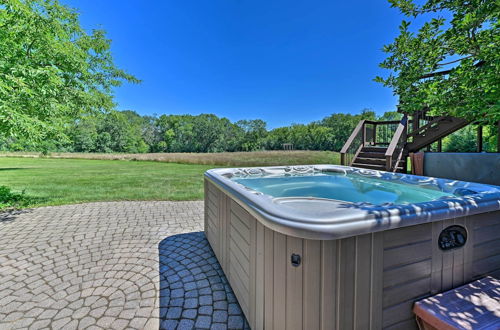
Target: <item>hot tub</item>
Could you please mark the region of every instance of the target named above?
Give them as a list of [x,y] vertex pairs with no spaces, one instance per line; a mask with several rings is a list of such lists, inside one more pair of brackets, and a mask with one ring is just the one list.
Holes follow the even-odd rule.
[[500,188],[480,184],[328,165],[208,170],[205,175],[205,233],[229,281],[252,328],[285,329],[382,329],[416,329],[412,308],[413,302],[423,297],[453,288],[485,275],[500,276]]

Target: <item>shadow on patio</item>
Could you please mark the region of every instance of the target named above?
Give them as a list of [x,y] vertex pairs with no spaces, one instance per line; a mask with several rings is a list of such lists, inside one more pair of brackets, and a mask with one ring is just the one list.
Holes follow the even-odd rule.
[[160,329],[209,329],[242,329],[249,328],[246,320],[231,288],[203,232],[192,232],[194,233],[179,234],[166,238],[159,243],[160,297]]

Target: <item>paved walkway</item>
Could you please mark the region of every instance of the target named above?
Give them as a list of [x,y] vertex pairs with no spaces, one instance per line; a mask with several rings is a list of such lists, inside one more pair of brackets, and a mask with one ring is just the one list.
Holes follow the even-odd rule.
[[111,202],[49,207],[0,214],[0,329],[23,328],[37,329],[49,327],[53,328],[154,329],[247,327],[238,304],[203,234],[203,202]]

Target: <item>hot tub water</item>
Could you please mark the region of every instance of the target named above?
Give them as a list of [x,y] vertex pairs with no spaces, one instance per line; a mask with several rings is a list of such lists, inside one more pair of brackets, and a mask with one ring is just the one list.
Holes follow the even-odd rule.
[[397,204],[405,204],[425,202],[457,196],[439,190],[413,184],[408,184],[400,182],[393,182],[371,177],[366,177],[354,174],[332,173],[323,173],[318,174],[295,176],[285,176],[234,178],[232,180],[242,185],[251,189],[276,198],[285,197],[310,197],[332,199],[356,203],[363,202],[379,205],[388,203]]

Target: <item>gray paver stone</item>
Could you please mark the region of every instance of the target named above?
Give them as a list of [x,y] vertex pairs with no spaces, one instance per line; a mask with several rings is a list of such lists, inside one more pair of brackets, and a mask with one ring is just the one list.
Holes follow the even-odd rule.
[[210,329],[212,322],[212,318],[209,316],[199,316],[197,320],[196,321],[195,326],[196,328],[205,329]]
[[146,202],[110,202],[57,206],[0,213],[0,263],[2,267],[2,280],[0,284],[0,329],[21,328],[54,328],[121,329],[128,328],[147,329],[204,328],[249,327],[223,272],[203,233],[204,217],[204,202],[168,202],[150,201]]

